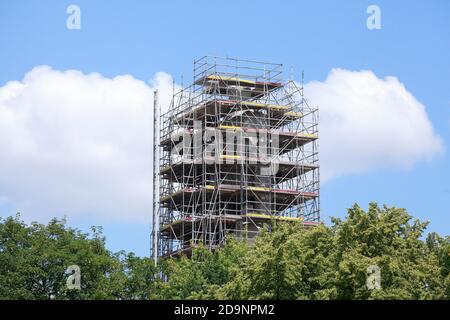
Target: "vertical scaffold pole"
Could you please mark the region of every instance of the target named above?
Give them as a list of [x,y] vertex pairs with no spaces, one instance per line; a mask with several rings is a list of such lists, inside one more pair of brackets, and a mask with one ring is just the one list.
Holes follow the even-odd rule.
[[158,94],[158,90],[154,90],[154,95],[153,108],[154,106],[153,115],[153,142],[154,146],[153,147],[153,201],[152,224],[152,245],[151,243],[152,250],[151,254],[153,258],[156,266],[158,262],[158,246],[159,206],[159,143],[159,113]]

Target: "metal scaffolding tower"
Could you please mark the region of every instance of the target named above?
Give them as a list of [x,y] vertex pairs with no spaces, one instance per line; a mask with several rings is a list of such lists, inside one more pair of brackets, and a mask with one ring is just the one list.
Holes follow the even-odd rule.
[[155,176],[154,186],[155,194],[154,201],[153,258],[166,257],[182,254],[190,255],[194,246],[201,244],[213,249],[224,244],[228,235],[251,242],[264,224],[271,225],[272,221],[283,220],[310,226],[319,224],[319,173],[317,143],[318,139],[318,109],[308,105],[303,95],[303,87],[292,80],[284,82],[282,78],[282,64],[206,56],[194,62],[194,75],[193,84],[174,93],[169,110],[160,116],[160,138],[155,133],[155,145],[159,145],[160,156],[158,160],[159,176]]

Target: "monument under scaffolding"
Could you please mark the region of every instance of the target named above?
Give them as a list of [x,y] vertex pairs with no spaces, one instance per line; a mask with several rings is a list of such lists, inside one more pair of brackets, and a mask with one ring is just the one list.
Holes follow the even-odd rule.
[[194,247],[200,244],[211,249],[224,245],[228,235],[251,242],[264,224],[270,225],[276,220],[290,221],[308,226],[319,224],[319,173],[317,143],[318,137],[318,109],[309,105],[303,95],[303,85],[290,80],[283,81],[283,66],[279,64],[206,56],[194,62],[194,75],[193,84],[174,93],[168,111],[160,116],[155,92],[154,203],[152,241],[152,255],[154,259],[182,254],[190,255]]

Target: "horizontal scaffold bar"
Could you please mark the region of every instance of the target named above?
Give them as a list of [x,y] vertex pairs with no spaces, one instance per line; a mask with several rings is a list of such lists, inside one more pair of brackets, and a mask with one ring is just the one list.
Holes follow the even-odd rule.
[[210,85],[218,83],[220,87],[221,86],[244,86],[256,89],[265,90],[273,90],[283,86],[283,84],[278,82],[260,81],[256,81],[235,77],[226,76],[222,75],[213,74],[202,77],[195,82],[196,85],[210,86]]
[[173,115],[171,118],[172,123],[187,125],[192,124],[194,120],[201,121],[205,117],[224,115],[227,114],[230,121],[233,118],[231,112],[235,111],[250,110],[267,110],[268,112],[267,118],[272,126],[278,124],[279,126],[283,126],[291,122],[302,118],[303,114],[300,112],[293,110],[292,106],[280,105],[251,101],[231,100],[213,99],[192,108]]
[[302,217],[296,217],[280,215],[276,215],[256,213],[248,213],[246,214],[220,214],[216,215],[190,216],[185,216],[165,224],[160,227],[160,232],[168,237],[177,239],[183,241],[192,236],[191,233],[193,228],[197,228],[203,222],[208,221],[214,223],[223,223],[223,228],[232,231],[243,228],[236,226],[237,223],[250,220],[257,224],[266,223],[274,221],[281,221],[301,223],[304,227],[318,226],[320,223],[316,221],[307,221]]
[[[318,136],[314,134],[299,132],[289,132],[273,129],[260,129],[231,126],[219,126],[218,128],[214,128],[222,131],[223,136],[226,137],[226,133],[231,130],[234,131],[242,131],[244,135],[243,136],[245,139],[247,133],[249,137],[253,134],[268,136],[269,135],[278,136],[278,148],[281,154],[294,150],[310,142],[317,140]],[[171,151],[174,146],[179,143],[179,141],[184,134],[192,135],[195,130],[186,128],[187,129],[181,129],[177,131],[169,137],[167,137],[161,140],[160,144],[165,151]]]
[[[244,161],[248,167],[252,168],[253,172],[257,171],[257,168],[262,167],[267,167],[270,160],[272,164],[276,160],[247,157],[243,157],[242,159],[233,159],[234,161],[230,162],[229,159],[220,164],[220,168],[217,168],[218,164],[214,162],[216,159],[212,157],[201,157],[203,158],[191,159],[182,159],[169,165],[163,167],[160,171],[163,179],[167,179],[173,182],[181,182],[185,179],[200,176],[205,173],[213,173],[220,172],[225,174],[230,173],[241,174],[241,168],[240,161]],[[302,175],[310,171],[318,168],[318,165],[304,163],[306,164],[290,161],[278,161],[278,165],[273,168],[273,177],[277,183]]]
[[228,196],[229,201],[234,198],[237,202],[237,198],[242,192],[246,192],[245,196],[247,200],[256,199],[262,195],[264,195],[272,203],[278,206],[279,210],[288,206],[303,203],[306,201],[314,199],[319,195],[316,192],[302,191],[286,189],[278,189],[253,186],[242,186],[238,184],[234,185],[230,184],[221,184],[217,186],[213,185],[208,185],[200,187],[190,187],[182,189],[170,194],[163,195],[160,199],[160,203],[162,207],[174,207],[191,204],[193,200],[190,196],[204,192],[207,201],[211,201],[213,195],[218,192],[225,197]]

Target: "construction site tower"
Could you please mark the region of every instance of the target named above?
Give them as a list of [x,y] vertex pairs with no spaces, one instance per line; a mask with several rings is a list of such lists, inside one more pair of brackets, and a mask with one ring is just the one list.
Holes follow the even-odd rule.
[[318,150],[318,109],[309,105],[303,95],[303,83],[283,79],[283,66],[279,64],[227,58],[206,56],[194,62],[194,78],[192,84],[174,92],[169,108],[159,117],[160,136],[155,135],[155,145],[159,146],[154,185],[155,190],[153,219],[154,223],[152,256],[156,259],[184,254],[190,256],[194,247],[202,245],[212,250],[225,244],[229,236],[252,242],[262,227],[279,220],[311,226],[318,224],[320,219]]

